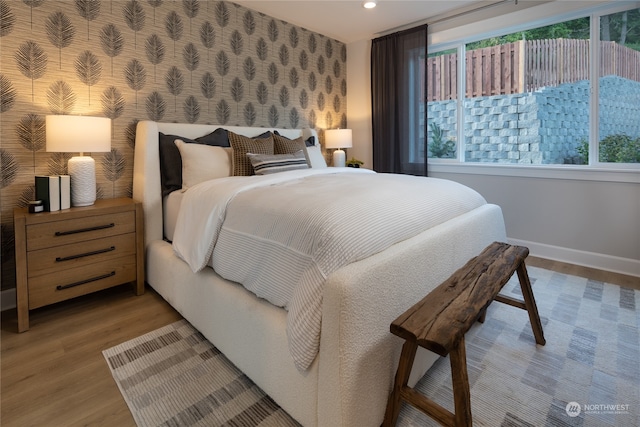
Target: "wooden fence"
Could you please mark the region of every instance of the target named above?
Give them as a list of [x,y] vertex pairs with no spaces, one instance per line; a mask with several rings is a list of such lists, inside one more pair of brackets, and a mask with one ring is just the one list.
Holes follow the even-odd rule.
[[[589,79],[589,40],[567,39],[553,39],[551,40],[540,40],[522,41],[468,51],[465,53],[466,81],[466,97],[474,97],[529,92],[540,88]],[[429,57],[426,62],[427,78],[427,101],[434,101],[457,99],[457,53]],[[640,52],[620,45],[615,42],[602,41],[600,52],[600,76],[615,75],[640,82]]]

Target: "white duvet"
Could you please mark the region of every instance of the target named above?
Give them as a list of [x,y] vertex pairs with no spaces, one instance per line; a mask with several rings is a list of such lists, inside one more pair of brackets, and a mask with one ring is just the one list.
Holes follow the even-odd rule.
[[223,278],[240,283],[258,296],[288,310],[287,323],[290,352],[297,367],[305,371],[313,361],[318,351],[321,326],[322,287],[329,274],[343,266],[379,252],[394,244],[487,203],[476,191],[454,182],[440,179],[391,174],[377,174],[363,169],[341,168],[299,170],[263,176],[221,178],[194,185],[184,195],[176,226],[173,243],[174,252],[196,272],[210,265]]

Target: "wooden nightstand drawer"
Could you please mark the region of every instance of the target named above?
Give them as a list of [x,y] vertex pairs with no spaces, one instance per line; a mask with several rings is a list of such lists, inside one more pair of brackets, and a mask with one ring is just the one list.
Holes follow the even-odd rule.
[[104,215],[95,215],[72,219],[54,221],[31,225],[27,226],[27,251],[31,251],[58,246],[127,233],[135,232],[135,211],[129,211],[114,214]]
[[66,270],[94,264],[98,262],[115,259],[125,256],[134,257],[136,253],[136,240],[135,232],[121,235],[98,239],[28,252],[28,271],[29,279],[46,274],[53,274]]
[[136,257],[128,256],[114,260],[109,260],[62,271],[52,275],[45,275],[29,279],[29,309],[33,309],[78,296],[136,280]]

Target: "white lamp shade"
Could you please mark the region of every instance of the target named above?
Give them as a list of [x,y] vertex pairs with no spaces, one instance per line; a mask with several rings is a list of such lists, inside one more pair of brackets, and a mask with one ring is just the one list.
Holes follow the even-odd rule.
[[111,122],[109,118],[83,116],[57,115],[47,115],[46,120],[46,151],[51,152],[67,152],[80,153],[81,155],[73,157],[68,161],[68,172],[71,178],[71,206],[86,206],[93,205],[96,199],[96,186],[95,163],[94,159],[81,154],[85,152],[110,152],[111,140]]
[[352,148],[352,129],[333,129],[331,130],[325,130],[325,148],[332,149]]
[[46,118],[46,151],[51,152],[106,152],[110,151],[111,141],[111,122],[110,118],[83,116],[59,115],[48,115]]

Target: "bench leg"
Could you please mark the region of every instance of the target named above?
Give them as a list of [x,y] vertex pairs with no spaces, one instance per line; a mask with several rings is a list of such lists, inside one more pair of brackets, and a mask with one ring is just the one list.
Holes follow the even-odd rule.
[[482,324],[484,323],[486,318],[486,314],[488,307],[485,307],[480,313],[480,314],[478,317],[477,321]]
[[472,419],[470,399],[470,391],[467,368],[465,341],[463,336],[455,347],[451,351],[449,355],[451,368],[455,413],[455,427],[472,427]]
[[411,372],[417,349],[417,343],[408,341],[405,341],[401,354],[393,388],[388,401],[383,423],[383,427],[390,427],[395,426],[399,413],[401,405],[401,392],[406,386]]
[[531,288],[531,284],[529,278],[524,260],[517,268],[517,272],[525,304],[530,320],[533,333],[537,344],[543,345],[547,344],[545,340],[543,330],[534,296]]
[[389,398],[382,427],[394,427],[397,421],[403,400],[426,414],[444,426],[449,427],[471,427],[472,423],[470,403],[470,395],[467,371],[464,337],[462,337],[455,348],[449,353],[451,366],[455,414],[451,412],[434,401],[407,386],[418,344],[414,342],[405,342],[402,352],[393,388]]

